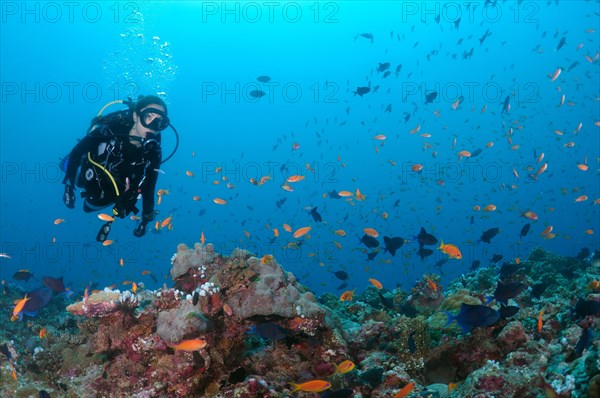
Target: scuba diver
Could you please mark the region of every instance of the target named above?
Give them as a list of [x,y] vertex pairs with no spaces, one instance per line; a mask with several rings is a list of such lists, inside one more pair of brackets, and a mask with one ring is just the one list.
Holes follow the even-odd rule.
[[[146,233],[148,223],[154,220],[156,214],[154,193],[161,164],[171,158],[177,149],[179,140],[177,132],[169,121],[166,104],[157,95],[139,96],[135,104],[130,98],[126,101],[115,101],[106,105],[92,121],[85,137],[78,142],[67,157],[61,163],[61,167],[65,172],[63,201],[68,208],[73,209],[75,205],[75,186],[82,188],[83,208],[85,212],[93,212],[112,206],[112,219],[103,225],[97,235],[96,240],[102,243],[107,239],[113,220],[117,218],[123,218],[132,213],[137,214],[139,210],[136,205],[138,199],[142,198],[143,204],[140,222],[133,232],[134,236],[141,237]],[[168,127],[172,127],[177,139],[175,149],[166,159],[162,161],[161,132]],[[102,116],[102,111],[115,102],[127,105],[128,109],[115,112]]]

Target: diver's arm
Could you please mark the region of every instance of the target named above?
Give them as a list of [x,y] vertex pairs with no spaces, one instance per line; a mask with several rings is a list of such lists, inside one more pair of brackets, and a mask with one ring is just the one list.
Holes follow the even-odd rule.
[[87,135],[76,144],[69,155],[69,159],[63,183],[73,187],[75,184],[75,178],[78,169],[81,163],[81,159],[83,155],[90,151],[101,142],[101,137],[96,136],[92,135]]

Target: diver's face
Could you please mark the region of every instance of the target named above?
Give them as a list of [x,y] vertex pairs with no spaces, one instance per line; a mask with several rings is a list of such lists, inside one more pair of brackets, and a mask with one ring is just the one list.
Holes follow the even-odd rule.
[[153,130],[151,127],[155,119],[159,119],[163,117],[163,116],[157,113],[150,111],[145,111],[148,109],[153,108],[165,113],[164,109],[161,105],[155,104],[151,104],[139,111],[139,115],[136,111],[133,115],[134,123],[134,128],[140,137],[145,139],[148,134],[154,134],[158,133],[158,130]]

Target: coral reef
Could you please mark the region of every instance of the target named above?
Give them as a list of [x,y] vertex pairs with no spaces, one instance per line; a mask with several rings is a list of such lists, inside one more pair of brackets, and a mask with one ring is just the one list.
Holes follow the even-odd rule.
[[[228,257],[216,253],[212,245],[195,244],[193,249],[180,243],[172,260],[173,288],[136,292],[105,289],[67,306],[64,312],[64,299],[54,298],[44,322],[46,336],[34,319],[8,325],[11,338],[2,340],[2,396],[28,396],[43,388],[53,396],[108,396],[157,397],[275,397],[291,395],[290,381],[327,380],[333,390],[365,397],[391,396],[408,383],[417,383],[413,392],[419,396],[456,397],[536,397],[551,388],[559,397],[595,397],[600,390],[598,344],[593,335],[600,322],[597,318],[599,295],[588,289],[591,271],[584,261],[559,257],[537,249],[522,264],[506,263],[498,269],[483,268],[444,288],[435,275],[426,275],[408,292],[398,289],[386,293],[370,287],[347,303],[328,293],[318,299],[275,260],[262,262],[251,253],[237,248]],[[465,303],[505,311],[499,320],[466,333],[449,321],[449,314],[457,314]],[[498,280],[518,288],[502,306],[489,297],[497,293]],[[548,284],[542,295],[523,292],[518,284]],[[195,349],[182,348],[180,343],[202,341]],[[338,365],[350,359],[353,365],[346,370],[339,370]],[[38,334],[18,333],[25,325]],[[23,297],[16,289],[5,300]],[[29,379],[25,388],[16,380]]]

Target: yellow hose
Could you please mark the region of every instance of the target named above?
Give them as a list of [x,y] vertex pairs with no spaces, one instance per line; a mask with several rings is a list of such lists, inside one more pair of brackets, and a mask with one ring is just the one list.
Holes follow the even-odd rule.
[[118,104],[123,103],[123,100],[116,100],[108,103],[103,107],[102,107],[100,111],[99,111],[97,116],[101,116],[101,115],[105,109],[114,104]]
[[120,197],[120,193],[116,183],[113,177],[108,170],[100,164],[92,160],[91,157],[90,152],[88,152],[88,161],[93,165],[99,168],[104,171],[111,181],[114,187],[116,194],[117,197]]

